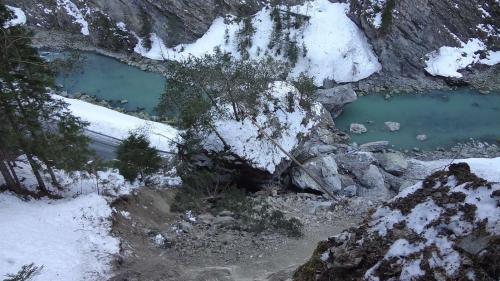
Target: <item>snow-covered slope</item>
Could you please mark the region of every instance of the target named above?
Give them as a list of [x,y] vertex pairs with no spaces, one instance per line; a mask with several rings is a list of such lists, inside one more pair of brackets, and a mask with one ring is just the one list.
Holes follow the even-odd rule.
[[[325,242],[317,258],[325,267],[319,267],[320,277],[335,276],[341,280],[493,280],[498,278],[498,262],[493,262],[500,258],[500,195],[500,184],[489,182],[472,174],[467,163],[450,164],[448,171],[440,170],[416,185],[405,190],[393,199],[380,207],[360,226],[343,232]],[[470,162],[475,171],[493,179],[499,179],[500,162],[486,159],[475,159]]]
[[[331,3],[327,0],[314,0],[305,4],[291,7],[289,11],[307,18],[300,28],[284,28],[283,34],[289,33],[289,37],[296,42],[298,48],[306,48],[305,56],[300,55],[291,75],[295,76],[304,71],[314,77],[316,84],[321,85],[324,79],[330,79],[339,82],[352,82],[365,78],[380,70],[381,66],[378,61],[364,35],[351,20],[347,17],[348,5],[340,3]],[[205,35],[192,44],[184,44],[171,48],[167,48],[161,39],[154,33],[149,36],[152,43],[151,49],[143,48],[143,39],[139,38],[135,51],[143,56],[157,60],[181,60],[191,56],[200,56],[212,52],[216,47],[237,57],[241,55],[238,49],[238,34],[243,27],[243,23],[237,21],[232,15],[225,18],[217,18]],[[255,32],[252,37],[252,44],[247,50],[251,58],[258,58],[268,55],[272,55],[284,59],[282,54],[277,55],[274,48],[269,48],[273,30],[273,21],[271,17],[271,9],[266,7],[253,16],[252,21]],[[287,10],[284,6],[281,10]]]
[[140,130],[144,132],[149,138],[151,144],[159,150],[168,151],[175,151],[175,145],[170,141],[176,139],[178,135],[178,131],[174,128],[168,125],[162,123],[144,120],[139,118],[122,113],[103,107],[75,99],[66,98],[55,95],[53,96],[59,98],[69,104],[70,111],[76,116],[90,123],[88,129],[93,131],[119,139],[125,139],[131,131]]
[[[281,163],[287,156],[281,151],[275,145],[259,132],[259,127],[264,129],[267,135],[271,136],[285,151],[290,152],[299,144],[301,136],[308,135],[315,124],[317,124],[319,116],[322,112],[322,106],[318,104],[313,104],[310,113],[299,105],[299,95],[296,88],[288,83],[284,82],[274,82],[266,94],[262,95],[260,102],[259,113],[254,124],[248,117],[239,122],[231,118],[215,120],[215,128],[225,141],[230,147],[231,152],[248,161],[253,167],[267,171],[272,174],[275,170],[277,165]],[[205,141],[205,146],[209,149],[215,151],[220,151],[224,148],[223,144],[216,134],[210,134]],[[288,98],[293,96],[293,104],[292,108],[288,107],[290,102]],[[273,114],[265,114],[265,111],[275,113]],[[282,131],[275,136],[276,130]],[[276,118],[270,118],[269,115],[273,115]],[[280,128],[277,128],[277,123]]]
[[7,194],[0,194],[0,274],[2,278],[7,274],[17,273],[22,266],[33,263],[38,266],[44,266],[33,280],[40,281],[69,280],[105,280],[109,272],[112,255],[117,253],[119,249],[119,241],[109,235],[110,227],[109,217],[112,211],[103,197],[94,193],[73,198],[58,200],[35,200],[25,202],[14,196]]

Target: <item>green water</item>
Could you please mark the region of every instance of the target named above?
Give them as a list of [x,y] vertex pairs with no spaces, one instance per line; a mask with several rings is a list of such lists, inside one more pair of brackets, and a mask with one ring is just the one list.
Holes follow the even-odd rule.
[[121,100],[128,100],[128,103],[120,106],[128,110],[135,110],[138,108],[144,108],[147,112],[152,113],[164,88],[165,80],[160,74],[143,71],[135,67],[130,66],[117,60],[93,53],[82,53],[83,61],[68,75],[59,75],[56,82],[61,85],[70,95],[79,92],[95,96],[100,99],[120,101]]
[[[396,96],[387,101],[380,95],[372,95],[361,97],[354,103],[346,107],[343,114],[335,120],[338,127],[348,132],[350,123],[364,123],[368,130],[367,134],[353,135],[352,140],[360,144],[372,141],[387,140],[398,149],[409,149],[416,147],[423,149],[434,149],[438,147],[446,147],[471,139],[482,140],[494,143],[500,138],[500,94],[480,95],[470,90],[464,89],[450,92],[435,91],[424,95],[408,95]],[[164,88],[165,80],[161,75],[140,70],[111,58],[91,53],[83,53],[84,62],[67,76],[59,75],[58,80],[70,94],[80,92],[89,94],[105,100],[129,100],[127,105],[119,105],[129,110],[134,110],[138,107],[152,113]],[[390,132],[384,128],[384,121],[393,121],[401,123],[400,131]],[[415,139],[417,134],[426,134],[428,139],[422,142]]]
[[[494,143],[500,138],[500,94],[482,95],[467,89],[446,92],[435,91],[422,95],[406,95],[393,97],[389,100],[385,100],[382,95],[372,95],[361,97],[354,103],[347,106],[341,116],[335,120],[338,128],[348,131],[351,123],[363,123],[369,131],[361,135],[352,135],[352,141],[360,144],[372,141],[387,140],[398,149],[410,149],[414,147],[425,149],[434,149],[438,147],[448,147],[459,142],[467,141],[471,138]],[[384,125],[387,120],[401,123],[401,129],[396,132],[389,132]],[[428,139],[424,141],[415,140],[417,134],[426,134]]]

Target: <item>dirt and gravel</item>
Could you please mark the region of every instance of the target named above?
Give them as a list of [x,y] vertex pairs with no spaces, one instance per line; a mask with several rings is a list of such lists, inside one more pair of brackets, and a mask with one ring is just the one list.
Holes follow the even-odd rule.
[[123,280],[210,281],[265,280],[272,281],[289,280],[296,268],[310,257],[317,243],[325,238],[336,234],[359,223],[364,213],[372,207],[371,203],[361,199],[351,199],[344,204],[332,205],[331,201],[316,195],[291,193],[268,195],[270,194],[253,195],[267,201],[271,206],[280,210],[288,217],[297,217],[304,225],[304,236],[300,238],[291,238],[273,231],[267,231],[256,233],[245,230],[229,211],[222,211],[216,216],[208,214],[195,215],[188,213],[175,213],[170,211],[170,206],[176,192],[182,192],[182,189],[165,189],[143,188],[130,195],[120,198],[112,204],[115,211],[113,233],[121,239],[121,252],[114,265],[115,275],[113,281]]

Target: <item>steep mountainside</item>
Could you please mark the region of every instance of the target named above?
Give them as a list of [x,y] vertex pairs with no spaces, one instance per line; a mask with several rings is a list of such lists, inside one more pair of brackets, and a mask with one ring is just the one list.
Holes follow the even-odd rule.
[[[133,33],[142,37],[154,32],[163,39],[167,46],[171,46],[191,41],[202,36],[207,30],[215,17],[229,13],[247,14],[255,12],[261,5],[261,1],[255,0],[244,1],[240,0],[163,0],[159,1],[151,0],[125,1],[115,0],[5,0],[6,4],[22,8],[28,16],[28,25],[42,29],[63,31],[88,36],[92,44],[100,47],[117,51],[126,48],[131,50],[137,41]],[[86,30],[83,26],[89,26]]]
[[[357,89],[366,90],[439,88],[458,85],[471,85],[484,90],[500,87],[499,69],[496,63],[500,62],[500,3],[496,0],[346,0],[329,2],[346,2],[351,9],[345,12],[366,36],[382,67],[381,71],[357,83]],[[73,34],[72,40],[77,39],[99,48],[116,52],[138,53],[142,55],[151,53],[152,47],[161,53],[164,49],[192,42],[210,32],[222,19],[218,17],[228,14],[239,16],[255,15],[253,22],[265,23],[257,17],[266,13],[261,9],[271,1],[265,0],[137,0],[133,1],[111,0],[5,0],[6,4],[21,8],[27,14],[27,25],[41,31],[51,31],[49,38],[59,34]],[[305,17],[299,10],[286,11],[285,6],[280,6],[282,16],[287,19],[287,14],[308,19],[314,11],[306,10]],[[305,0],[272,1],[292,6],[300,4]],[[257,32],[251,39],[260,47],[262,33]],[[239,25],[224,21],[226,30]],[[317,38],[331,38],[330,34],[319,34]],[[350,51],[338,49],[338,54],[344,55]],[[327,80],[325,86],[335,85]],[[139,41],[144,47],[138,51]],[[314,60],[309,66],[315,68]],[[341,64],[338,68],[349,68]],[[242,33],[236,29],[238,37]],[[337,82],[346,82],[333,78]],[[373,63],[366,68],[373,68]],[[362,63],[357,68],[366,66]],[[325,30],[317,29],[319,33]]]
[[[418,1],[410,0],[351,0],[351,7],[350,16],[366,34],[383,67],[382,78],[389,83],[400,84],[402,78],[421,80],[426,78],[426,55],[444,46],[458,47],[476,37],[486,45],[486,49],[497,51],[500,49],[500,37],[499,33],[500,19],[500,5],[498,1],[492,0],[422,0]],[[465,80],[476,80],[480,77],[474,77],[474,71],[468,71]],[[491,71],[495,73],[489,78],[495,78],[498,85],[498,68],[494,67]],[[481,57],[485,57],[486,53],[482,51]],[[483,66],[482,70],[488,68]]]

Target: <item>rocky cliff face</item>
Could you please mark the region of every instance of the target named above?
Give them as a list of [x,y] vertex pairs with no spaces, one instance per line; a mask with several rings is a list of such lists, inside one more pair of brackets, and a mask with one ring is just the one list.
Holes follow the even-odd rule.
[[88,38],[93,45],[112,50],[120,50],[133,48],[137,42],[134,33],[142,37],[154,32],[162,38],[167,46],[171,46],[192,41],[202,36],[216,17],[227,13],[240,14],[248,14],[254,12],[262,5],[262,1],[254,0],[163,0],[159,1],[153,0],[124,1],[116,0],[5,0],[6,4],[22,8],[28,16],[28,25],[46,30],[64,31],[75,34],[80,34],[82,27],[81,23],[78,19],[79,12],[88,24],[89,33]]
[[[500,78],[498,65],[491,67],[479,64],[461,70],[462,79],[440,78],[429,75],[425,70],[427,55],[443,46],[457,47],[471,39],[476,38],[485,44],[485,50],[480,51],[480,57],[485,58],[487,50],[500,51],[500,3],[495,0],[418,0],[330,0],[330,2],[350,2],[349,16],[366,34],[383,68],[381,72],[357,83],[355,89],[367,91],[387,88],[418,89],[470,84],[480,89],[498,88]],[[112,51],[119,52],[126,50],[131,54],[138,41],[138,37],[145,38],[144,43],[148,48],[148,35],[154,33],[169,47],[194,41],[206,32],[216,17],[229,13],[239,15],[248,15],[257,12],[269,0],[139,0],[133,1],[111,0],[5,0],[6,4],[22,8],[28,16],[28,25],[38,30],[61,31],[66,34],[73,34],[93,46]],[[284,2],[291,5],[303,2],[303,0],[289,0]]]
[[[497,0],[460,0],[456,1],[426,0],[415,1],[411,0],[350,0],[351,6],[350,16],[365,33],[369,39],[383,67],[380,77],[373,77],[372,80],[385,80],[389,83],[399,84],[406,80],[429,80],[429,83],[440,83],[429,78],[425,71],[425,55],[444,46],[456,47],[460,46],[460,41],[465,42],[472,38],[477,38],[484,42],[490,50],[500,50],[500,39],[498,26],[500,26],[500,6]],[[480,77],[474,77],[474,70],[466,70],[464,80],[476,80]],[[491,71],[498,73],[498,67]]]

